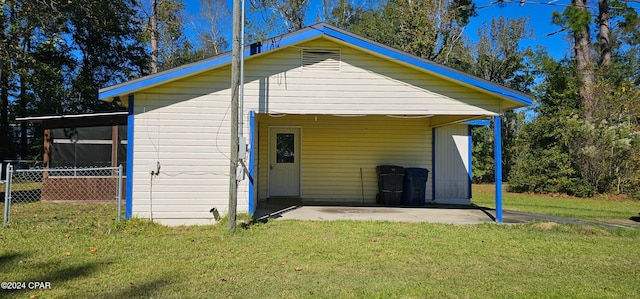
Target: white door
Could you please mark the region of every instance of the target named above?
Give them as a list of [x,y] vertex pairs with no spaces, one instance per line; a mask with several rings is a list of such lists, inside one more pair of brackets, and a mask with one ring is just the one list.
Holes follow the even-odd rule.
[[300,197],[300,128],[294,127],[272,127],[269,131],[269,197]]

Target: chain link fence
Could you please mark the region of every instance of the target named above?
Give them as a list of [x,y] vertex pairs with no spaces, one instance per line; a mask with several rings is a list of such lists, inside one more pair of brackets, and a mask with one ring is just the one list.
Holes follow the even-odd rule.
[[6,178],[4,182],[4,218],[3,225],[5,226],[11,222],[11,215],[12,205],[24,205],[34,203],[45,203],[96,204],[113,203],[116,207],[116,220],[120,221],[122,213],[123,183],[123,167],[74,168],[16,169],[10,164],[6,168]]

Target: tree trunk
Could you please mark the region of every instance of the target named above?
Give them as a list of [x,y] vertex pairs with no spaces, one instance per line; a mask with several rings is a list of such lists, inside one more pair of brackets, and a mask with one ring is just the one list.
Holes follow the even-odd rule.
[[153,74],[158,72],[159,51],[158,46],[158,21],[157,0],[154,0],[153,4],[151,20],[151,73]]
[[609,9],[608,0],[598,0],[598,5],[599,13],[598,17],[599,29],[599,33],[598,37],[600,49],[601,60],[601,64],[603,71],[607,72],[611,64],[611,50],[610,39],[609,16]]
[[[27,106],[26,81],[26,77],[21,71],[19,77],[20,85],[19,108],[19,116],[24,117],[26,116]],[[22,122],[20,125],[20,159],[23,160],[28,156],[28,151],[27,128],[27,122]]]
[[[584,116],[586,120],[591,120],[593,115],[594,101],[593,89],[594,79],[593,65],[591,59],[590,51],[591,49],[589,23],[584,24],[578,24],[574,25],[574,33],[573,31],[575,45],[574,46],[576,61],[576,69],[579,86],[579,94],[583,109]],[[572,4],[580,11],[588,15],[588,13],[586,6],[586,0],[572,0]]]
[[[27,116],[27,108],[28,104],[27,91],[27,62],[31,48],[31,43],[28,39],[24,44],[23,49],[22,58],[19,64],[20,68],[18,71],[19,88],[18,111],[18,116],[23,117]],[[20,125],[20,146],[19,151],[21,160],[25,160],[28,155],[27,122],[22,122]]]
[[9,133],[8,110],[8,73],[4,61],[0,60],[0,117],[0,161],[10,159],[9,154],[10,150],[9,148],[10,142]]

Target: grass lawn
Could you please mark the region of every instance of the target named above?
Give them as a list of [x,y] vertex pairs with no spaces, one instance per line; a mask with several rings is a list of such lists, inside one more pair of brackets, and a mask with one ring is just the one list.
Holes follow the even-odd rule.
[[[42,188],[42,182],[28,181],[23,181],[21,182],[14,182],[12,185],[12,191],[25,191],[38,190]],[[0,183],[0,192],[4,195],[6,187],[6,183],[2,182],[4,183]]]
[[[640,294],[640,229],[619,229],[539,223],[520,225],[489,224],[466,226],[420,223],[362,222],[339,221],[333,222],[272,221],[230,234],[225,225],[169,228],[138,219],[115,224],[114,205],[71,205],[38,203],[12,205],[12,225],[0,231],[0,282],[51,282],[51,289],[12,291],[0,290],[0,297],[7,298],[437,298],[445,297],[482,298],[602,298],[606,297],[633,298]],[[601,216],[587,213],[593,219]]]
[[[538,195],[514,193],[503,191],[503,209],[544,214],[567,217],[586,219],[628,219],[639,216],[640,208],[640,201],[621,197],[613,198],[602,195],[599,195],[593,198],[581,198],[553,195]],[[495,208],[494,185],[474,185],[472,190],[473,194],[472,203],[481,206]]]

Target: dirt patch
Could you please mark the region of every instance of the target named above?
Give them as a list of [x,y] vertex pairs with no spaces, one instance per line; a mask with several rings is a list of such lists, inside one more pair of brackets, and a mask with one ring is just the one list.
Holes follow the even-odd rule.
[[535,225],[533,226],[540,230],[544,231],[548,231],[554,228],[558,224],[554,222],[543,222],[539,223],[533,224]]
[[630,219],[597,219],[597,220],[605,223],[609,223],[622,225],[632,227],[636,227],[640,228],[640,222]]

